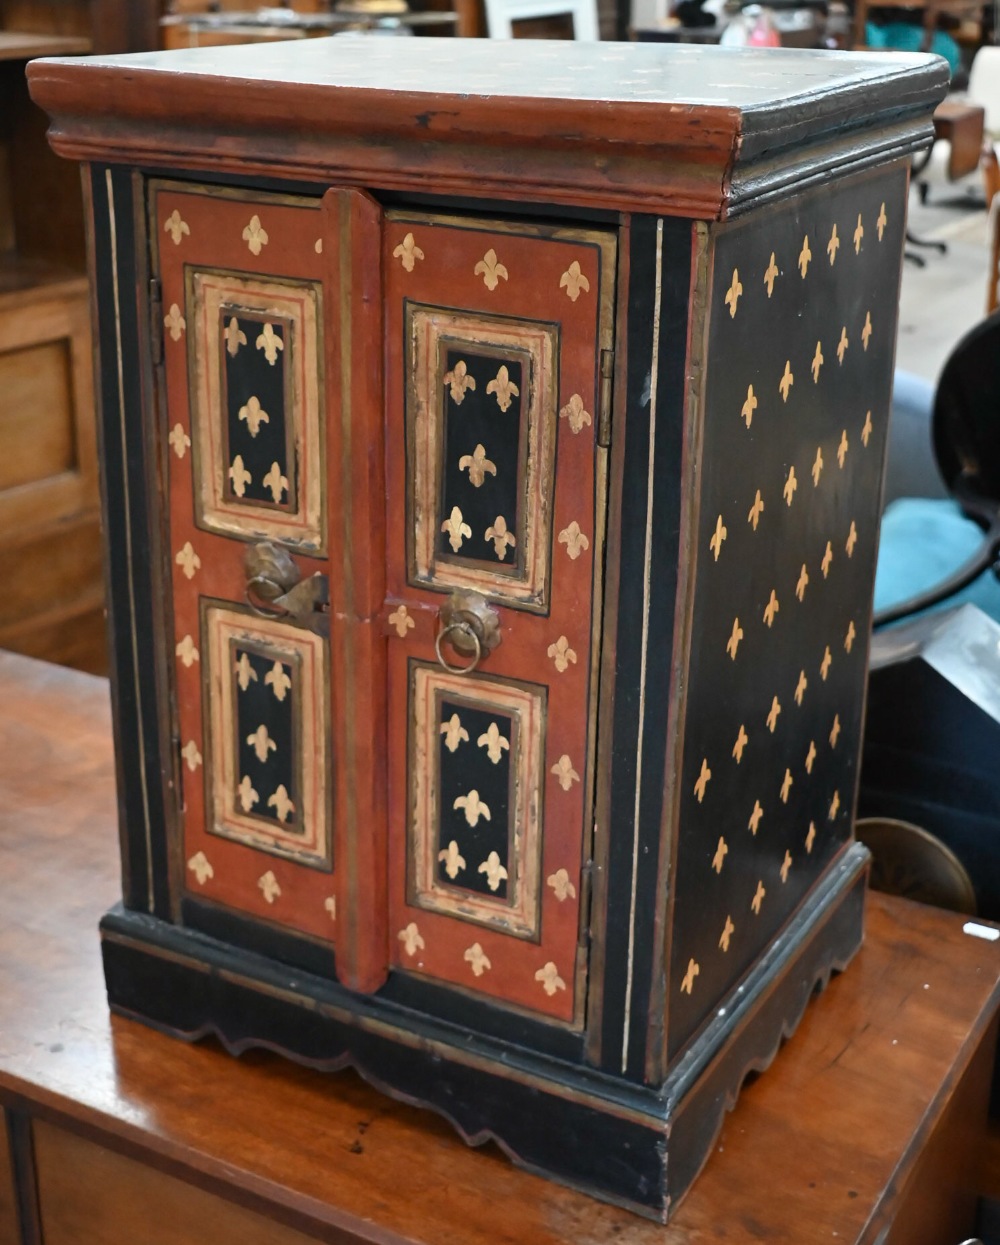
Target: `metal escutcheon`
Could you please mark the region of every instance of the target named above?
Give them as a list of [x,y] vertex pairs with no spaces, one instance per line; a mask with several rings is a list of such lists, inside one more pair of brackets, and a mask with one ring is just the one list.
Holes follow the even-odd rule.
[[[475,670],[482,659],[494,650],[501,642],[500,616],[479,593],[456,591],[439,610],[440,627],[435,642],[435,650],[439,662],[444,669],[453,674],[466,675]],[[467,665],[452,664],[444,656],[442,646],[446,641],[459,656],[472,658]]]
[[316,573],[303,580],[299,568],[287,550],[267,540],[248,547],[244,562],[247,579],[246,600],[254,612],[265,618],[289,618],[303,624],[319,634],[327,634],[329,597],[328,582],[324,575]]

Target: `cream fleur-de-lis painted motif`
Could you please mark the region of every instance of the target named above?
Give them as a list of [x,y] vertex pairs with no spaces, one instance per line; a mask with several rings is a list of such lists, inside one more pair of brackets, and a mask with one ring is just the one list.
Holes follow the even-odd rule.
[[476,391],[476,380],[468,371],[467,364],[462,360],[458,360],[453,368],[443,376],[443,383],[449,387],[452,400],[456,405],[462,405],[467,391]]
[[732,631],[726,645],[726,651],[734,662],[736,659],[739,645],[744,636],[744,630],[740,627],[738,616],[734,620]]
[[199,652],[190,634],[186,634],[175,646],[175,654],[181,661],[185,668],[190,668],[195,662],[199,660]]
[[581,553],[590,548],[590,541],[580,528],[578,522],[574,520],[558,534],[558,542],[565,545],[568,556],[575,561]]
[[805,842],[805,847],[807,854],[811,854],[812,849],[816,836],[816,828],[814,823],[810,821],[808,831]]
[[754,531],[757,530],[759,519],[765,508],[759,488],[755,493],[755,499],[748,513],[747,520],[752,526]]
[[732,755],[738,764],[741,762],[744,749],[749,740],[743,724],[741,724],[738,733],[732,752]]
[[251,253],[255,256],[259,256],[263,248],[269,241],[269,236],[264,228],[258,215],[254,214],[242,232],[242,238],[246,242]]
[[580,776],[574,767],[568,754],[562,754],[549,771],[556,776],[563,791],[571,790],[573,783],[580,781]]
[[331,921],[336,921],[336,896],[328,896],[324,901],[323,908],[329,914]]
[[461,856],[456,840],[451,840],[446,849],[439,851],[437,860],[444,863],[447,876],[454,881],[460,871],[464,870],[466,866],[466,860]]
[[751,908],[755,915],[759,915],[764,897],[766,896],[766,891],[763,884],[759,879],[754,896],[751,902]]
[[850,620],[844,641],[844,648],[847,653],[851,652],[856,635],[856,630],[852,619]]
[[258,398],[253,394],[245,405],[241,406],[238,415],[239,420],[246,422],[250,435],[255,438],[259,432],[261,424],[270,422],[269,415],[262,407]]
[[728,536],[727,527],[723,524],[721,513],[718,517],[714,533],[710,541],[710,548],[714,555],[714,560],[717,562],[720,555],[722,544]]
[[681,982],[680,991],[692,995],[695,980],[700,973],[700,966],[692,957],[689,961],[686,972]]
[[560,278],[560,288],[565,290],[571,301],[576,302],[581,292],[590,292],[590,283],[588,279],[582,272],[579,262],[574,260]]
[[518,386],[509,378],[507,365],[501,365],[496,377],[487,384],[486,391],[487,395],[495,395],[501,411],[505,412],[510,408],[513,397],[521,396]]
[[808,686],[808,681],[804,669],[800,671],[794,694],[795,703],[799,706],[803,704],[804,694]]
[[711,863],[711,867],[719,874],[721,874],[725,858],[729,850],[724,838],[720,836],[718,842],[714,856]]
[[269,365],[275,366],[279,352],[283,351],[285,344],[283,338],[276,334],[271,322],[265,322],[262,331],[257,337],[255,343],[256,348],[262,350]]
[[253,787],[251,780],[248,775],[244,775],[237,789],[237,793],[239,797],[241,806],[244,812],[250,812],[253,806],[259,803],[259,794]]
[[728,952],[731,938],[735,931],[735,927],[731,919],[731,915],[727,915],[724,927],[718,943],[719,948],[725,953]]
[[794,464],[789,468],[789,473],[783,489],[783,495],[786,502],[787,506],[791,506],[794,495],[798,487],[798,482],[795,471]]
[[776,261],[775,253],[772,251],[770,257],[769,265],[764,274],[764,282],[767,286],[768,298],[772,297],[774,282],[780,274]]
[[814,487],[818,487],[824,464],[821,447],[817,447],[816,457],[813,464],[811,471]]
[[415,629],[415,620],[411,617],[405,604],[400,604],[388,617],[387,622],[393,627],[400,638],[405,638],[409,630]]
[[199,886],[204,886],[205,882],[214,878],[214,869],[203,851],[199,851],[186,861],[188,869],[193,872]]
[[489,760],[495,765],[499,763],[502,758],[504,751],[509,751],[509,740],[502,735],[496,722],[491,722],[486,732],[480,735],[477,740],[477,746],[486,749]]
[[776,615],[780,610],[780,605],[774,589],[772,588],[768,602],[764,609],[763,620],[768,627],[771,628]]
[[838,445],[837,456],[839,467],[843,469],[848,451],[849,445],[846,429],[842,431],[841,439]]
[[712,772],[707,763],[707,758],[703,758],[701,765],[700,772],[693,789],[699,803],[703,802],[708,783],[711,780]]
[[570,428],[574,435],[579,433],[583,427],[591,425],[592,421],[590,413],[586,411],[581,395],[574,393],[559,411],[559,416],[568,420]]
[[202,763],[202,756],[194,740],[193,739],[188,741],[181,750],[181,754],[190,772],[195,772]]
[[252,665],[246,652],[242,652],[235,666],[235,671],[237,675],[237,680],[241,691],[246,691],[251,681],[257,681],[258,676]]
[[814,740],[810,740],[809,750],[808,750],[805,761],[805,766],[807,773],[811,775],[813,767],[817,754],[816,748]]
[[788,394],[794,383],[794,375],[791,369],[790,360],[786,360],[784,371],[778,387],[782,397],[783,402],[787,402]]
[[553,891],[557,900],[562,903],[568,898],[575,898],[577,892],[566,869],[561,868],[547,878],[546,883]]
[[867,351],[868,346],[873,330],[871,319],[870,311],[866,313],[865,322],[861,334],[864,351]]
[[472,454],[462,455],[459,460],[459,471],[468,469],[470,483],[477,488],[481,487],[487,473],[496,476],[497,472],[496,466],[486,455],[485,447],[481,444],[477,444]]
[[862,221],[862,215],[858,214],[857,223],[853,236],[856,255],[860,253],[861,245],[864,235],[864,229]]
[[168,442],[176,455],[179,459],[183,459],[187,450],[191,445],[191,440],[179,422],[175,424],[168,437]]
[[753,385],[749,384],[747,392],[747,396],[741,409],[741,415],[745,422],[747,429],[751,427],[753,415],[758,405],[758,400],[754,394]]
[[461,510],[456,505],[452,510],[449,518],[442,523],[441,531],[449,535],[449,544],[454,552],[458,552],[462,545],[464,538],[472,537],[472,529],[464,520]]
[[786,766],[785,774],[779,792],[780,798],[783,803],[787,804],[790,792],[794,781],[790,771]]
[[404,237],[401,243],[397,244],[392,253],[393,258],[399,259],[405,272],[413,272],[416,261],[425,259],[425,254],[416,242],[412,232],[408,232]]
[[833,559],[832,544],[828,541],[826,547],[821,563],[821,568],[824,579],[828,577],[830,567]]
[[832,655],[829,646],[825,646],[823,658],[820,665],[820,674],[823,681],[826,681],[832,661]]
[[477,872],[486,875],[488,885],[491,891],[495,892],[499,889],[500,883],[508,878],[508,872],[502,864],[497,851],[491,851],[486,860],[479,865]]
[[805,591],[810,581],[806,565],[803,563],[801,567],[799,576],[795,590],[795,595],[801,603],[804,599]]
[[555,962],[549,961],[534,974],[534,980],[541,983],[547,996],[552,996],[559,990],[566,990],[566,984],[559,974]]
[[852,556],[858,537],[855,521],[852,519],[845,547],[846,552],[849,558]]
[[781,712],[781,705],[778,697],[775,695],[772,700],[772,704],[766,719],[766,724],[771,734],[773,734],[776,728],[778,718]]
[[734,268],[730,287],[725,296],[724,300],[725,304],[729,307],[731,318],[735,318],[739,299],[743,292],[743,286],[739,279],[738,269]]
[[557,670],[561,673],[566,671],[570,663],[576,664],[577,660],[577,654],[570,646],[566,635],[560,635],[556,641],[548,646],[547,656],[553,660]]
[[871,414],[871,410],[866,411],[866,418],[862,429],[861,436],[863,446],[867,448],[873,429]]
[[168,313],[164,318],[164,324],[168,331],[171,339],[175,342],[179,341],[186,328],[186,321],[181,312],[177,303],[172,303]]
[[276,899],[280,897],[282,893],[281,888],[273,871],[269,870],[258,879],[257,884],[265,900],[269,905],[273,905]]
[[886,213],[886,206],[883,201],[880,206],[880,212],[876,224],[880,243],[883,239],[884,231],[887,225],[888,221]]
[[397,933],[397,940],[402,943],[403,949],[407,956],[413,957],[417,951],[425,949],[426,944],[415,922],[410,922],[406,927]]
[[474,976],[478,977],[482,976],[483,972],[491,969],[492,965],[490,960],[479,943],[476,942],[466,949],[463,955],[464,961],[470,964]]
[[246,743],[252,747],[258,760],[263,763],[267,761],[271,752],[277,752],[277,743],[270,737],[266,724],[260,724],[255,731],[246,736]]
[[508,529],[505,517],[499,514],[491,526],[484,532],[485,540],[493,542],[495,554],[501,561],[505,559],[508,548],[514,548],[516,544],[516,539],[513,533]]
[[829,737],[829,741],[831,748],[836,748],[841,730],[841,725],[839,719],[839,714],[835,714],[833,723]]
[[821,342],[817,339],[816,347],[811,366],[814,383],[818,383],[819,376],[821,368],[825,360],[822,353]]
[[278,461],[273,461],[269,471],[263,478],[262,483],[271,492],[273,503],[279,504],[283,495],[288,489],[288,478],[282,474]]
[[183,236],[190,236],[191,231],[189,225],[182,218],[178,209],[174,209],[170,216],[166,220],[164,226],[164,232],[169,233],[174,244],[179,245]]
[[227,351],[231,357],[235,357],[241,345],[247,345],[247,339],[246,335],[239,327],[238,320],[234,315],[230,320],[224,334],[226,342]]
[[755,800],[754,806],[748,822],[748,828],[751,832],[753,836],[756,836],[764,810],[760,804],[759,800]]
[[190,541],[187,541],[181,549],[175,556],[175,563],[180,566],[185,577],[190,580],[201,566],[200,558],[193,548]]
[[494,249],[490,248],[481,260],[477,262],[473,271],[476,276],[482,275],[486,288],[491,292],[496,289],[501,278],[506,282],[509,278],[508,271],[504,265],[500,263]]
[[242,456],[238,454],[228,470],[228,477],[232,483],[233,493],[239,498],[243,497],[247,486],[252,480],[251,473],[245,468]]
[[453,803],[453,809],[462,811],[469,826],[475,828],[481,818],[491,821],[491,812],[488,805],[481,800],[477,789],[471,789],[467,795],[457,797]]
[[835,790],[828,812],[828,820],[832,821],[835,820],[838,814],[840,806],[840,800],[839,791]]
[[846,331],[846,326],[842,326],[841,334],[838,343],[836,351],[839,364],[842,364],[849,345],[849,343]]
[[812,253],[810,248],[808,235],[805,234],[797,263],[803,280],[806,277],[809,264],[812,258]]
[[468,732],[462,724],[458,714],[454,712],[448,721],[440,725],[438,733],[445,736],[445,745],[451,753],[455,752],[462,742],[467,742],[470,738]]
[[826,249],[831,267],[834,264],[840,244],[836,223],[833,224],[831,236]]
[[276,660],[271,669],[264,677],[264,684],[270,686],[275,697],[279,702],[283,702],[287,693],[292,688],[292,682],[281,662]]
[[783,884],[787,883],[788,875],[790,871],[793,861],[791,854],[786,850],[780,871],[780,876]]

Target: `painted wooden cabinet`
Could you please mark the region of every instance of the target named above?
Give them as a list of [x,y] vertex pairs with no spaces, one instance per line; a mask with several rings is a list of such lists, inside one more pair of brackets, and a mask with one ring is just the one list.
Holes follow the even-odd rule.
[[330,1069],[351,1063],[387,1090],[442,1110],[471,1141],[494,1135],[519,1163],[662,1218],[694,1179],[747,1070],[768,1063],[817,984],[858,949],[867,856],[852,838],[881,479],[889,406],[910,152],[924,141],[945,79],[933,58],[710,51],[654,46],[467,45],[421,40],[418,55],[395,41],[318,41],[310,46],[38,63],[31,78],[60,152],[89,162],[123,835],[124,901],[102,924],[111,1007],[192,1037],[212,1030],[236,1050],[260,1042]]

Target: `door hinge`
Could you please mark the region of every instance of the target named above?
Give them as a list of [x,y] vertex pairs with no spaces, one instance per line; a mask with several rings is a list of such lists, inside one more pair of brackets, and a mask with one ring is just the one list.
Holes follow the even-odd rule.
[[151,277],[149,284],[149,306],[150,330],[152,353],[152,361],[155,367],[162,363],[164,348],[164,327],[162,309],[162,289],[160,279]]
[[598,447],[607,448],[610,444],[611,434],[613,385],[615,353],[612,349],[601,350],[600,365],[600,405],[598,421],[597,440]]

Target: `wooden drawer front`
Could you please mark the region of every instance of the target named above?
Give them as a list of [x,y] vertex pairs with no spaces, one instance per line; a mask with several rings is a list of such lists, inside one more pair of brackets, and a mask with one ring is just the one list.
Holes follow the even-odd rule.
[[14,1245],[19,1240],[18,1217],[16,1206],[16,1198],[7,1130],[7,1114],[0,1110],[0,1245]]
[[47,1245],[179,1245],[304,1245],[311,1238],[231,1202],[53,1126],[38,1122],[34,1126],[34,1143],[43,1238]]

